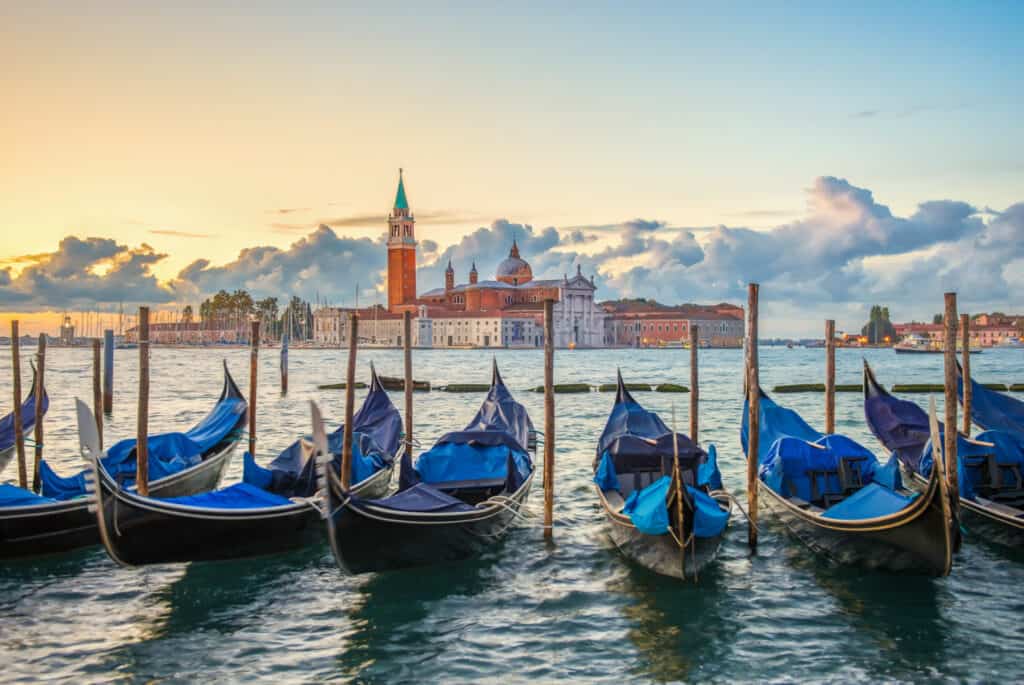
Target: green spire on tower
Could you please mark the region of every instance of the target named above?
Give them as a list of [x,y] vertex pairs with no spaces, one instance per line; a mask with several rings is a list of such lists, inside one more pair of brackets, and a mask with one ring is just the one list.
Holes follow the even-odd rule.
[[405,192],[402,174],[403,170],[400,168],[399,172],[400,172],[399,182],[394,205],[395,209],[409,210],[409,207]]

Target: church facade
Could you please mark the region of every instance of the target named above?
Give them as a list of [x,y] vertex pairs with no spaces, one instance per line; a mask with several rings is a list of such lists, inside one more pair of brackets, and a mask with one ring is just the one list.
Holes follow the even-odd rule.
[[466,283],[457,283],[454,267],[449,260],[443,286],[417,294],[415,260],[415,218],[410,209],[404,185],[401,171],[393,209],[388,218],[388,309],[392,314],[410,310],[419,321],[416,327],[419,346],[540,347],[543,343],[543,302],[548,299],[554,300],[554,343],[560,347],[597,347],[603,345],[606,313],[594,301],[595,283],[581,274],[579,267],[573,278],[535,279],[530,265],[520,253],[517,242],[513,240],[508,257],[499,264],[493,278],[481,280],[475,264],[471,266]]

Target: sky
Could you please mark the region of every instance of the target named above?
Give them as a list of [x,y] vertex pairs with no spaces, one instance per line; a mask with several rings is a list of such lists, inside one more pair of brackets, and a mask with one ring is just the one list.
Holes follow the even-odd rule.
[[441,285],[443,264],[452,257],[461,281],[474,259],[486,278],[517,235],[538,276],[554,277],[579,267],[596,277],[600,297],[655,297],[665,302],[743,301],[746,281],[761,281],[764,335],[820,335],[824,317],[849,330],[861,326],[872,303],[888,305],[897,319],[927,318],[941,309],[943,289],[957,290],[965,310],[1024,309],[1018,284],[1024,271],[1024,125],[1024,5],[1017,3],[857,3],[731,3],[501,4],[347,3],[35,3],[0,4],[0,93],[0,322],[19,312],[29,328],[50,326],[58,312],[193,304],[220,287],[352,304],[357,283],[365,302],[383,297],[385,219],[403,166],[420,242],[420,291]]

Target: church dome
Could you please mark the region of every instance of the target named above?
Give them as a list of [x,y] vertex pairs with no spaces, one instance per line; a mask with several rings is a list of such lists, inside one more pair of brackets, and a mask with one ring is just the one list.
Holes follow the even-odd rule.
[[529,264],[525,260],[521,259],[516,241],[514,241],[508,257],[498,265],[496,275],[496,280],[514,285],[522,285],[532,280],[532,270]]

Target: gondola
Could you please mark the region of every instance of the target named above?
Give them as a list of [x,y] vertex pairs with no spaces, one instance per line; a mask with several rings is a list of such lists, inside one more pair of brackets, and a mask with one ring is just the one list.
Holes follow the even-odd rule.
[[[933,469],[923,493],[915,493],[902,487],[897,458],[882,464],[869,450],[842,434],[825,435],[813,429],[795,411],[779,406],[760,387],[758,493],[768,510],[777,515],[789,533],[816,552],[837,563],[877,569],[945,576],[951,571],[955,524],[941,469]],[[748,403],[745,399],[741,431],[741,444],[748,459]]]
[[489,392],[478,412],[464,430],[445,434],[413,464],[410,450],[405,450],[400,461],[400,484],[398,493],[383,499],[364,498],[343,489],[337,469],[326,469],[327,486],[323,490],[328,537],[334,557],[342,569],[354,574],[465,560],[498,543],[515,523],[520,508],[527,499],[534,475],[534,465],[529,450],[534,447],[533,426],[525,408],[516,401],[501,379],[495,362]]
[[[0,560],[62,552],[101,543],[95,515],[87,509],[91,500],[87,493],[89,467],[72,477],[62,479],[45,466],[41,468],[43,491],[41,495],[10,485],[0,486]],[[169,433],[150,436],[147,442],[150,453],[150,494],[159,497],[176,497],[207,491],[217,486],[244,428],[247,404],[224,363],[224,386],[219,400],[208,415],[186,433]],[[109,463],[108,470],[116,468],[121,479],[130,482],[134,475],[135,443],[133,439],[119,442],[108,450],[104,462]]]
[[[16,452],[15,436],[14,411],[0,419],[0,473],[4,470]],[[22,402],[21,412],[23,435],[30,436],[35,424],[35,408],[36,370],[33,364],[33,377],[29,394]],[[43,394],[42,411],[44,417],[49,407],[49,398],[44,387]]]
[[[704,567],[715,559],[731,514],[731,500],[723,489],[713,444],[706,453],[686,435],[673,433],[658,415],[641,407],[627,390],[619,372],[617,391],[613,407],[598,444],[593,466],[595,490],[610,527],[611,539],[626,557],[655,573],[676,578],[697,578]],[[677,482],[683,483],[682,520],[680,527]],[[678,454],[678,472],[675,462]]]
[[[265,468],[258,466],[249,452],[245,453],[243,481],[224,488],[191,496],[168,498],[144,497],[119,485],[97,461],[97,516],[101,540],[111,558],[124,566],[176,562],[227,560],[285,552],[323,541],[324,530],[318,505],[316,465],[310,438],[296,440]],[[401,418],[373,370],[369,390],[360,410],[353,416],[353,493],[364,498],[380,497],[387,493],[401,436]],[[335,469],[339,468],[343,426],[329,435],[329,448]],[[86,420],[83,430],[93,425]]]
[[[1002,545],[1017,547],[1024,545],[1024,432],[1007,430],[1015,425],[1014,403],[1023,404],[972,381],[972,420],[984,428],[993,427],[998,429],[984,431],[971,438],[958,433],[957,454],[961,520],[969,533]],[[879,441],[899,458],[904,477],[910,486],[918,490],[925,489],[931,466],[931,452],[927,413],[915,403],[893,397],[878,382],[870,366],[864,362],[864,407],[867,424]],[[1024,420],[1024,406],[1020,406],[1017,416]]]
[[[986,431],[999,430],[1024,435],[1024,402],[1003,393],[988,388],[972,379],[970,383],[972,392],[971,409],[971,421]],[[956,369],[958,398],[963,403],[963,383],[962,370],[958,362]]]

